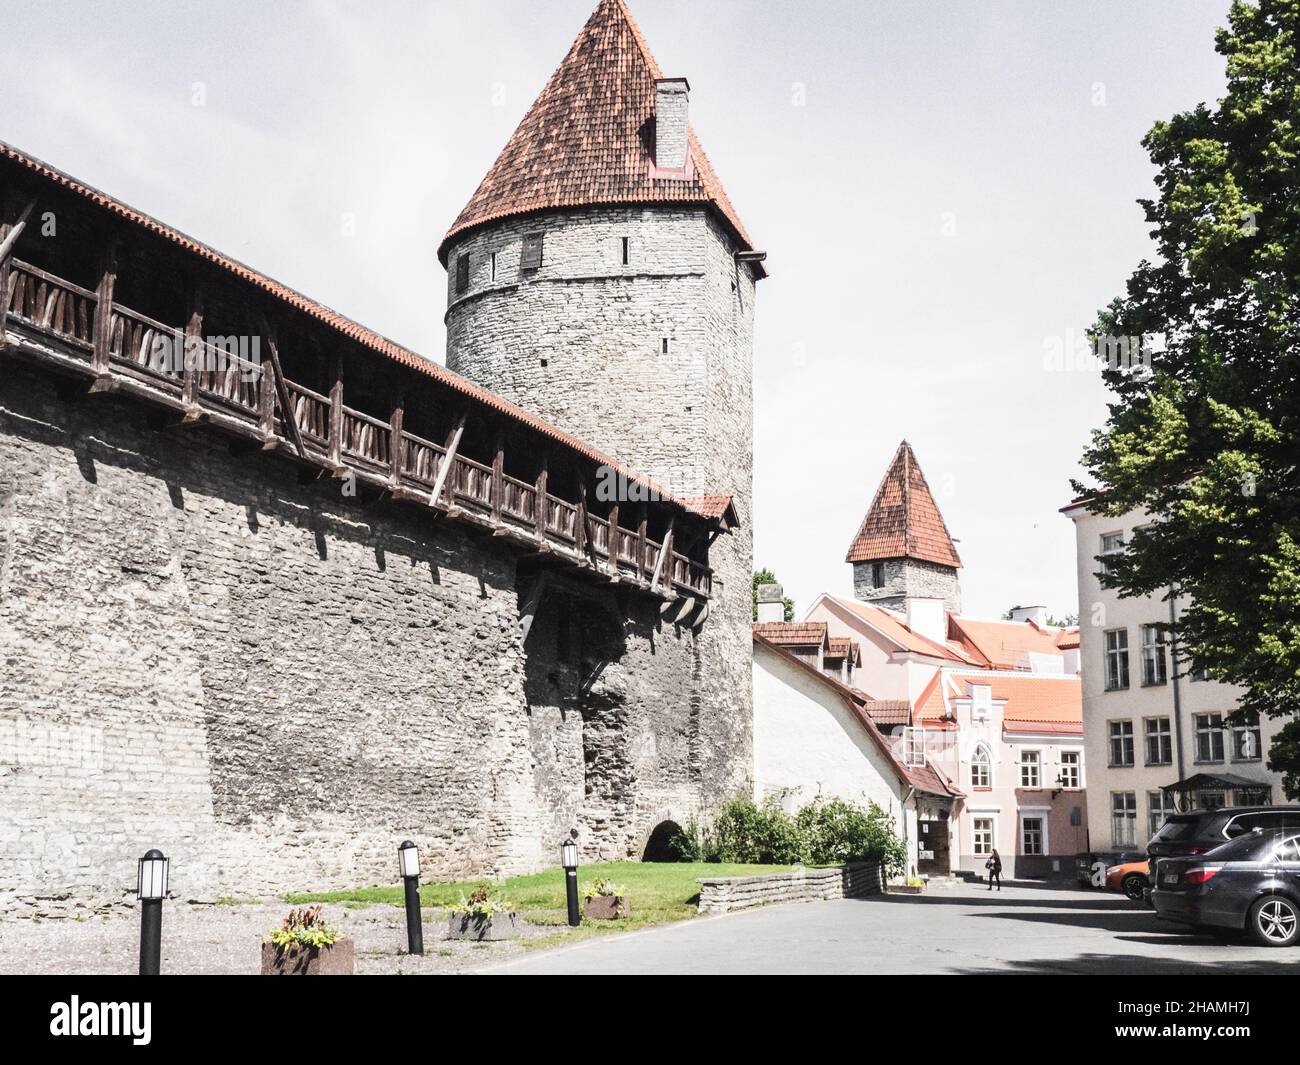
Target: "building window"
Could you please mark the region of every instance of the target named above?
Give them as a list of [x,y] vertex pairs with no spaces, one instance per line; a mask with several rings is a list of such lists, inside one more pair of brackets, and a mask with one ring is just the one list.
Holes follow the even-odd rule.
[[1226,805],[1225,794],[1223,791],[1209,791],[1199,793],[1198,798],[1198,808],[1208,811],[1215,811],[1221,809]]
[[1122,553],[1124,548],[1123,533],[1107,533],[1101,536],[1100,560],[1101,566],[1100,572],[1108,575],[1111,571],[1109,560],[1106,556],[1116,555]]
[[1081,787],[1081,754],[1077,751],[1061,752],[1060,759],[1060,779],[1062,788],[1069,789],[1077,789]]
[[1196,740],[1196,762],[1201,763],[1220,763],[1224,761],[1224,748],[1223,715],[1218,713],[1194,714],[1194,721]]
[[1191,670],[1189,674],[1192,681],[1201,682],[1205,682],[1210,679],[1208,669],[1204,665]]
[[1165,646],[1165,634],[1155,625],[1144,625],[1140,627],[1141,649],[1142,686],[1164,685],[1167,681]]
[[1024,751],[1021,755],[1021,788],[1041,788],[1040,757],[1039,751]]
[[1243,724],[1233,724],[1231,729],[1232,741],[1232,760],[1237,762],[1258,761],[1262,758],[1262,741],[1258,713],[1252,713]]
[[1136,796],[1135,792],[1112,792],[1112,847],[1135,847],[1137,813]]
[[1135,765],[1134,730],[1132,721],[1112,721],[1108,723],[1109,746],[1109,767],[1131,767]]
[[668,337],[661,337],[661,354],[665,355],[669,354],[670,348],[670,342]]
[[498,257],[496,252],[490,253],[490,279],[494,282],[497,278],[497,265]]
[[976,749],[972,757],[971,766],[971,783],[974,788],[991,788],[991,760],[988,748],[981,743]]
[[1127,634],[1127,629],[1115,629],[1104,632],[1105,648],[1105,690],[1117,690],[1129,688],[1129,668]]
[[533,271],[541,269],[543,258],[543,234],[539,232],[524,235],[520,266],[522,270]]
[[1175,812],[1175,807],[1172,798],[1161,790],[1148,791],[1148,837],[1154,836],[1167,818]]
[[456,265],[456,281],[455,279],[456,292],[458,295],[464,293],[467,289],[469,285],[469,256],[468,253],[457,256]]
[[1172,763],[1172,741],[1170,721],[1168,717],[1145,719],[1146,766],[1168,765]]
[[973,853],[977,856],[985,856],[991,854],[993,847],[993,818],[980,818],[972,819],[973,845]]
[[1043,855],[1043,818],[1038,816],[1022,818],[1022,855]]
[[872,587],[878,589],[884,587],[884,567],[883,563],[877,562],[872,564],[871,571]]
[[621,259],[622,265],[626,266],[630,264],[630,237],[624,235],[621,239]]

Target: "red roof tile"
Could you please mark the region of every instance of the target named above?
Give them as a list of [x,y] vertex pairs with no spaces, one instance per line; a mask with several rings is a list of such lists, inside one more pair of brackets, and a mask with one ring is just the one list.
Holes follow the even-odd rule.
[[868,716],[878,727],[911,724],[911,706],[906,700],[879,700],[865,699],[862,705]]
[[[649,478],[614,460],[585,442],[436,363],[408,349],[202,243],[162,223],[152,217],[85,184],[10,145],[0,141],[0,158],[10,159],[43,178],[201,258],[376,353],[430,378],[540,433],[597,463],[609,466],[657,493],[658,497],[710,519],[717,504],[710,504],[706,510],[697,510],[691,502],[676,497]],[[707,496],[696,499],[717,499]]]
[[962,564],[910,445],[905,439],[900,445],[879,487],[846,557],[847,563],[905,557],[957,568]]
[[1069,733],[1082,732],[1082,702],[1080,681],[1077,676],[1024,673],[960,672],[940,670],[917,699],[916,716],[927,723],[941,720],[945,714],[944,699],[945,685],[949,700],[969,698],[969,684],[986,684],[990,686],[992,700],[1005,701],[1003,712],[1004,729],[1012,731],[1060,731]]
[[856,616],[902,649],[916,653],[940,658],[965,665],[980,664],[957,643],[951,642],[940,644],[912,631],[903,620],[886,609],[856,600],[826,595],[825,600],[831,607],[838,607],[841,612]]
[[950,635],[956,637],[979,660],[997,669],[1028,669],[1028,656],[1031,652],[1048,655],[1059,655],[1062,649],[1057,631],[1041,629],[1032,622],[976,619],[948,614]]
[[823,622],[766,622],[753,624],[754,635],[762,637],[770,642],[785,646],[827,646],[827,625]]
[[[752,251],[752,243],[692,129],[688,134],[688,162],[683,177],[656,176],[651,145],[656,96],[655,81],[664,77],[622,0],[602,0],[445,237],[438,253],[445,265],[449,242],[458,234],[492,220],[542,210],[617,203],[697,203],[711,207],[743,248]],[[766,272],[756,263],[760,277]]]

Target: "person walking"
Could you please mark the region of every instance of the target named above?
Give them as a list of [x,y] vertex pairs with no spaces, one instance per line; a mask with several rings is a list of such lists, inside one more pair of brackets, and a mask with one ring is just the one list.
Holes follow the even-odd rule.
[[997,889],[1000,893],[1001,887],[1001,878],[1002,864],[1000,856],[997,850],[993,849],[988,860],[986,862],[986,868],[989,872],[989,891],[992,891],[995,879],[998,885]]

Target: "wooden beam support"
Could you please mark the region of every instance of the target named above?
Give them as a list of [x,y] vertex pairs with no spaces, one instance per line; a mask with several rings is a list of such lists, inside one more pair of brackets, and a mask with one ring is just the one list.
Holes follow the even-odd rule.
[[579,496],[575,526],[575,547],[578,555],[591,557],[589,546],[589,531],[585,481],[579,481]]
[[459,417],[456,425],[449,436],[444,456],[430,498],[432,504],[436,505],[440,500],[451,469],[454,464],[457,452],[463,435],[467,414],[462,412]]
[[342,451],[343,427],[343,362],[341,353],[336,353],[333,361],[334,371],[334,378],[329,395],[330,404],[329,423],[329,450],[330,460],[336,470],[343,470]]
[[110,242],[106,250],[100,279],[96,292],[96,311],[92,329],[93,348],[92,365],[97,377],[107,377],[110,373],[110,357],[112,318],[112,305],[118,265],[117,260],[117,244],[115,240]]
[[504,435],[501,429],[498,429],[495,436],[494,458],[492,468],[492,486],[491,490],[492,516],[494,523],[501,523],[504,491]]
[[661,573],[665,568],[667,562],[667,585],[671,589],[671,556],[675,514],[670,518],[668,526],[650,581],[651,590],[655,588],[659,580]]
[[619,506],[616,496],[616,500],[611,508],[608,518],[608,539],[607,548],[609,567],[612,574],[617,578],[618,570],[620,536],[618,523],[619,517]]
[[37,199],[33,198],[25,206],[12,226],[8,228],[0,242],[0,266],[7,266],[7,262],[17,241],[25,230],[27,223],[37,204]]
[[182,395],[187,411],[185,418],[191,421],[197,419],[199,412],[197,394],[199,372],[204,355],[203,344],[203,325],[205,293],[202,285],[196,285],[191,292],[189,317],[185,328],[183,356],[183,382]]
[[547,452],[543,451],[540,470],[535,483],[535,534],[537,539],[544,542],[546,538],[546,523],[549,506],[547,501],[549,456]]
[[637,576],[639,580],[645,581],[647,541],[647,508],[643,502],[639,509],[637,560]]
[[390,418],[390,472],[389,483],[394,488],[400,488],[402,480],[404,450],[403,437],[404,407],[400,400],[393,408]]
[[262,327],[267,344],[277,395],[280,407],[282,423],[300,458],[306,458],[306,453],[297,422],[286,380],[284,375],[274,332],[267,317],[263,314]]

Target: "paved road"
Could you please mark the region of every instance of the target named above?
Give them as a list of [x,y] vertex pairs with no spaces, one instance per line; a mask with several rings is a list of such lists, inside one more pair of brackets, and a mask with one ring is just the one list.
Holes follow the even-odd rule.
[[487,972],[525,974],[642,974],[1099,973],[1187,974],[1201,972],[1300,973],[1300,947],[1283,949],[1254,947],[1244,940],[1223,942],[1207,936],[1192,935],[1157,920],[1151,911],[1114,894],[1018,885],[996,894],[972,884],[919,896],[892,896],[777,906],[600,939],[482,970]]

